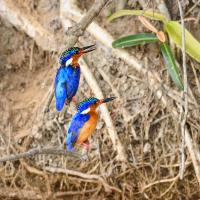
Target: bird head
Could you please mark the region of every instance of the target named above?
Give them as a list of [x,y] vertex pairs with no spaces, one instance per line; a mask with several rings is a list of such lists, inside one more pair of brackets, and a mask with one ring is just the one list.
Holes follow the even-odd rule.
[[77,47],[73,47],[66,50],[61,54],[59,62],[62,66],[67,66],[71,64],[71,65],[76,67],[78,64],[78,59],[84,54],[92,51],[95,50],[95,45],[89,45],[91,46],[86,46],[81,48]]
[[86,114],[90,112],[91,111],[96,111],[97,107],[104,103],[110,102],[111,101],[117,98],[115,97],[111,97],[103,99],[98,99],[94,97],[91,97],[79,103],[78,108],[78,112],[82,114]]

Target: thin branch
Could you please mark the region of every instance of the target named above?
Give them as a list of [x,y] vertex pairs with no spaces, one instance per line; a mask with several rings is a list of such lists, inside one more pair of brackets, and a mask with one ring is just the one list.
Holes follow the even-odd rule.
[[82,195],[90,193],[93,193],[97,191],[99,189],[97,188],[93,189],[92,189],[80,191],[70,191],[62,192],[58,192],[54,194],[54,197],[58,198],[66,196],[69,196]]
[[181,126],[181,138],[182,142],[181,147],[181,163],[179,171],[180,179],[184,179],[183,178],[185,167],[185,155],[184,151],[185,141],[185,131],[187,118],[188,112],[188,88],[187,71],[186,61],[185,44],[185,34],[184,17],[183,7],[184,5],[184,0],[178,0],[178,3],[181,20],[182,30],[182,48],[181,46],[182,52],[183,72],[184,86],[184,90],[182,96],[182,98],[184,102],[184,112],[182,117]]
[[[103,104],[100,109],[101,109],[102,117],[104,120],[108,129],[108,132],[110,137],[113,144],[114,149],[117,151],[117,159],[121,161],[125,161],[127,160],[124,148],[122,145],[120,140],[117,134],[116,130],[114,126],[108,110],[106,105],[104,104]],[[87,64],[82,58],[80,61],[80,62],[83,75],[91,89],[92,89],[96,97],[101,99],[104,98],[102,91]]]
[[160,180],[156,181],[144,186],[143,188],[142,186],[142,192],[143,192],[150,187],[152,187],[154,185],[164,183],[173,182],[177,180],[179,176],[177,175],[176,177],[165,179]]
[[30,149],[29,151],[17,154],[10,155],[0,158],[0,163],[3,162],[10,161],[14,161],[18,160],[22,158],[26,158],[31,157],[38,155],[45,154],[50,155],[48,154],[57,155],[64,155],[80,159],[85,159],[85,155],[82,155],[76,152],[70,152],[63,149],[47,148],[32,148],[34,149]]
[[54,173],[63,173],[67,175],[75,176],[80,177],[84,179],[95,180],[99,181],[104,187],[105,191],[108,192],[115,191],[121,193],[121,190],[113,186],[108,185],[104,179],[100,176],[95,174],[90,174],[84,173],[77,171],[68,169],[58,168],[48,167],[43,168],[47,171]]

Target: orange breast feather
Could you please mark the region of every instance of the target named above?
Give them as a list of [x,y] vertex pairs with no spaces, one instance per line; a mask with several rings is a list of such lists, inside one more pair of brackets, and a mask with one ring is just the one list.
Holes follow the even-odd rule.
[[98,114],[95,112],[90,112],[90,118],[84,125],[80,131],[78,139],[76,143],[77,144],[81,144],[87,140],[91,135],[94,131],[96,127],[98,119]]

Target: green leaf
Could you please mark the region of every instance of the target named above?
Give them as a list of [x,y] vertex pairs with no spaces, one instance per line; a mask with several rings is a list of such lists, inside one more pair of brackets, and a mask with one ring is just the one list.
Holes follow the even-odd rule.
[[173,81],[180,90],[183,90],[183,84],[179,75],[177,67],[175,61],[175,59],[169,46],[167,43],[161,43],[161,51],[164,58],[164,61],[166,66]]
[[[185,38],[186,52],[193,58],[197,61],[200,62],[200,44],[192,35],[186,28],[185,31]],[[181,24],[175,21],[170,21],[166,23],[164,27],[167,32],[169,36],[174,42],[176,44],[180,47],[182,46],[182,39]]]
[[141,15],[154,20],[163,21],[161,22],[166,23],[168,20],[165,16],[160,13],[152,11],[136,10],[120,10],[111,15],[108,19],[108,21],[112,21],[112,20],[123,16],[130,15],[134,15],[139,16]]
[[116,48],[121,48],[134,46],[144,44],[158,41],[158,39],[155,34],[149,33],[142,33],[138,34],[130,35],[116,39],[112,44],[113,47]]

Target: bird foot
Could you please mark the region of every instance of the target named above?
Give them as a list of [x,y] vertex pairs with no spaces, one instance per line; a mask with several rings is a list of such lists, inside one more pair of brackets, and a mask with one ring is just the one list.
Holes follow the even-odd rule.
[[78,103],[76,96],[74,96],[73,95],[72,100],[77,107]]
[[86,142],[81,144],[85,150],[86,149],[88,151],[89,151],[91,147],[88,141],[86,144]]

